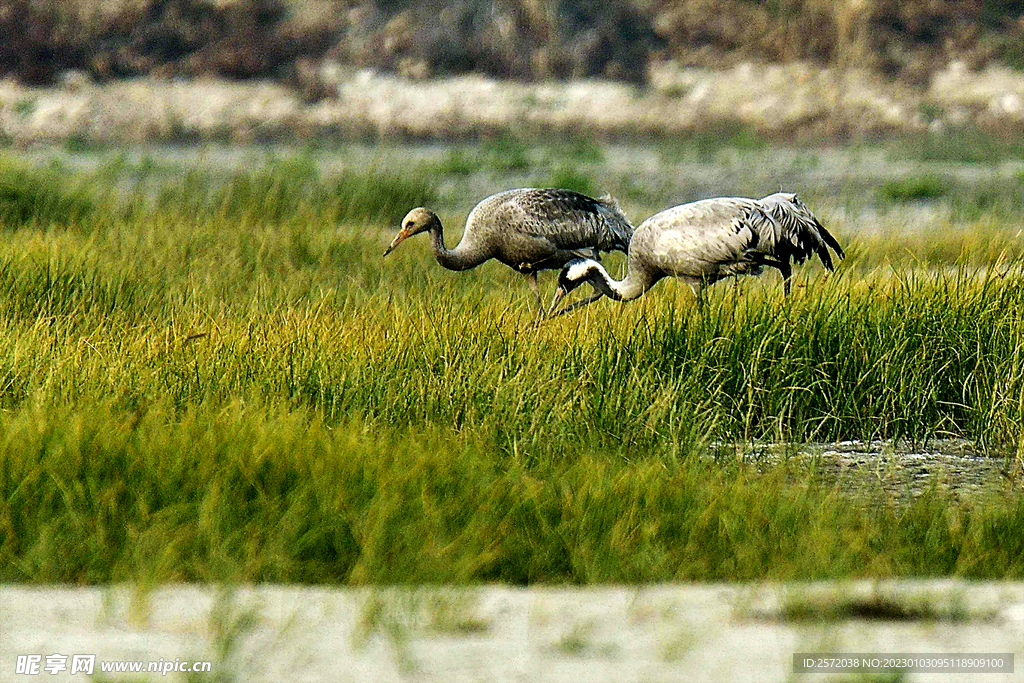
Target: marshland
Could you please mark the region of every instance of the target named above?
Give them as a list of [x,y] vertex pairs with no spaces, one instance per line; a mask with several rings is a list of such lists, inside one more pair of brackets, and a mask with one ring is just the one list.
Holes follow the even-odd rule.
[[[1023,149],[1013,138],[967,130],[961,135],[917,134],[829,146],[787,145],[732,124],[699,135],[611,141],[578,136],[539,138],[508,133],[453,144],[312,142],[302,146],[104,146],[73,140],[62,146],[4,151],[0,177],[0,500],[0,581],[36,583],[262,582],[347,585],[390,583],[625,584],[678,581],[829,579],[928,576],[1010,579],[1024,574],[1024,498],[1021,494],[1024,409]],[[556,186],[616,196],[633,224],[667,206],[710,196],[796,191],[848,250],[834,274],[804,263],[788,301],[776,273],[715,284],[702,311],[685,284],[667,279],[632,304],[605,301],[537,326],[524,278],[495,262],[458,274],[439,268],[422,236],[381,258],[407,209],[424,204],[439,212],[451,246],[475,202],[496,190],[526,186]],[[923,460],[926,477],[900,477],[907,464]],[[545,298],[555,291],[551,272],[539,276]],[[605,261],[621,277],[625,259],[615,254]]]
[[[22,680],[28,663],[93,653],[98,671],[59,680],[155,680],[103,665],[131,660],[213,662],[205,673],[170,672],[178,680],[794,681],[797,652],[1013,653],[1024,627],[1024,325],[1021,321],[1024,182],[1024,24],[1020,2],[756,1],[594,3],[544,0],[0,0],[0,492],[0,683]],[[422,205],[437,211],[451,247],[477,201],[503,189],[534,186],[614,195],[633,224],[672,205],[704,198],[795,191],[847,250],[832,274],[815,262],[798,267],[789,298],[776,272],[716,284],[700,310],[686,284],[669,278],[630,304],[606,300],[538,325],[525,278],[494,261],[458,274],[441,269],[422,235],[382,258],[408,209]],[[912,670],[852,674],[856,680],[917,681]],[[604,258],[613,277],[625,275],[624,256]],[[555,273],[540,274],[544,299],[553,297]]]

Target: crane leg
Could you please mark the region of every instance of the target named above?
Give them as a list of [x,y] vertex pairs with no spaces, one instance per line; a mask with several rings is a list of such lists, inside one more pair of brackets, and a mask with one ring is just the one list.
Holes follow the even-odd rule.
[[787,298],[790,296],[791,288],[791,281],[792,269],[790,264],[783,262],[779,268],[783,278],[784,288],[784,294]]
[[759,264],[772,267],[778,269],[783,279],[784,289],[784,293],[787,298],[790,295],[791,289],[792,266],[788,261],[788,256],[786,260],[779,260],[765,259]]
[[702,284],[693,284],[691,281],[690,285],[695,295],[696,301],[697,310],[702,312],[704,305],[704,288]]
[[544,309],[542,299],[540,294],[536,272],[525,274],[526,279],[529,283],[537,302],[538,310],[538,318],[544,318]]

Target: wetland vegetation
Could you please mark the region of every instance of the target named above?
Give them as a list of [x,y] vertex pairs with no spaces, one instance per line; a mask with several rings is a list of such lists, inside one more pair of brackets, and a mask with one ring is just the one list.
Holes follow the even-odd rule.
[[[627,154],[587,140],[535,145],[510,138],[444,148],[318,148],[260,153],[219,164],[216,150],[183,162],[170,150],[148,154],[94,148],[42,159],[8,151],[0,173],[0,581],[94,583],[113,581],[261,581],[327,583],[577,583],[917,576],[1018,578],[1024,575],[1024,504],[1020,456],[1024,435],[1024,279],[1022,275],[1022,160],[1013,147],[990,163],[930,161],[912,141],[833,150],[779,148],[745,141],[656,142]],[[616,193],[634,223],[663,207],[713,194],[769,194],[781,184],[800,193],[850,252],[835,276],[805,264],[790,302],[773,276],[716,285],[703,313],[682,284],[666,281],[631,306],[602,301],[577,314],[534,327],[522,278],[496,263],[452,274],[433,263],[425,240],[380,259],[406,209],[430,203],[453,228],[484,195],[511,186],[567,184],[590,191]],[[971,497],[936,485],[905,502],[884,493],[864,506],[812,461],[784,458],[766,469],[742,457],[745,443],[882,439],[914,444],[961,438],[1002,464],[1003,483]]]

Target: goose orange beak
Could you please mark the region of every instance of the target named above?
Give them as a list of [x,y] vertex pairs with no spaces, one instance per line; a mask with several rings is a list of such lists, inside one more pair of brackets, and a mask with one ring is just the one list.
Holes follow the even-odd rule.
[[383,256],[386,257],[390,253],[404,240],[410,235],[403,227],[398,233],[384,253]]

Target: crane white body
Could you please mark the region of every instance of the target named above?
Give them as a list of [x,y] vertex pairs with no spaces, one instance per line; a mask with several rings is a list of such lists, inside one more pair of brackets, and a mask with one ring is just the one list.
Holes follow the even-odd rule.
[[634,232],[629,245],[627,277],[620,281],[613,280],[598,262],[582,258],[566,265],[560,274],[559,288],[548,314],[567,293],[584,281],[590,281],[598,292],[595,296],[566,308],[563,312],[591,302],[602,295],[622,301],[638,298],[664,277],[678,277],[689,283],[700,298],[703,288],[727,277],[761,273],[764,266],[774,267],[782,273],[788,295],[792,262],[801,263],[815,253],[829,271],[833,269],[829,247],[841,258],[845,255],[839,244],[795,194],[777,193],[761,199],[731,197],[702,200],[669,208],[648,218]]

